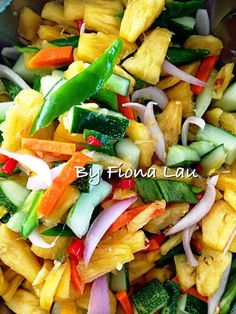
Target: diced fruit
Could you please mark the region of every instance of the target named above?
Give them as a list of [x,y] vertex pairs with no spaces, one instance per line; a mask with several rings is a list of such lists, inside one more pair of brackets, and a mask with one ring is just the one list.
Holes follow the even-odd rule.
[[181,133],[182,113],[182,109],[183,107],[181,102],[172,100],[167,105],[162,112],[157,118],[159,126],[164,136],[166,148],[167,149],[171,146],[178,143],[179,137]]
[[230,173],[228,174],[219,174],[219,176],[217,184],[217,189],[224,191],[228,189],[236,190],[236,177]]
[[28,40],[33,40],[37,36],[37,32],[40,25],[41,19],[42,18],[31,9],[27,7],[25,7],[21,10],[18,25],[18,32],[20,36]]
[[228,189],[226,191],[225,189],[224,195],[224,199],[236,212],[236,192],[234,190]]
[[56,26],[46,25],[40,25],[39,29],[38,30],[38,35],[41,40],[45,40],[50,41],[55,40],[60,38],[64,38],[71,35],[62,33],[62,27],[55,25]]
[[232,78],[234,77],[233,73],[234,67],[234,63],[228,63],[223,66],[218,73],[215,80],[214,87],[213,95],[213,99],[221,99],[222,97],[224,92],[228,86]]
[[219,120],[220,122],[220,118],[223,113],[223,110],[219,108],[215,108],[208,110],[204,115],[204,119],[209,123],[214,125],[215,126],[219,127],[220,125]]
[[171,40],[171,32],[164,28],[156,28],[147,35],[143,43],[138,50],[136,54],[132,57],[128,59],[122,64],[125,69],[133,75],[151,84],[155,84],[159,81],[160,73],[161,75],[161,70],[165,57],[169,44]]
[[236,135],[236,117],[235,115],[231,113],[223,112],[220,116],[220,120],[219,122],[221,127],[226,130],[230,132],[234,135]]
[[204,249],[201,256],[199,258],[199,264],[197,268],[196,275],[196,284],[198,292],[203,296],[207,296],[208,297],[212,296],[219,287],[220,281],[224,272],[230,261],[230,254],[228,253],[225,254],[221,252],[211,249]]
[[216,250],[223,251],[229,239],[236,227],[236,213],[234,209],[224,201],[222,200],[215,203],[210,211],[207,216],[203,219],[202,224],[202,229],[203,241],[210,247]]
[[178,277],[181,287],[184,290],[186,290],[190,288],[194,285],[195,285],[196,279],[196,273],[195,268],[189,265],[186,255],[182,254],[174,257],[175,264],[177,277]]
[[[117,35],[109,33],[110,34],[105,34],[101,32],[97,32],[99,33],[85,33],[80,36],[77,52],[78,59],[92,63],[94,61],[100,56],[101,56],[108,47],[117,39]],[[137,45],[135,43],[133,44],[128,42],[123,39],[122,41],[123,43],[123,47],[119,57],[122,59],[126,57],[132,53],[137,49]]]
[[218,38],[211,35],[205,36],[195,35],[193,35],[189,37],[184,44],[184,48],[195,49],[205,49],[210,51],[211,55],[220,55],[223,45],[222,41]]
[[128,2],[121,24],[120,32],[120,36],[130,42],[135,42],[139,36],[149,28],[154,21],[160,14],[164,8],[165,2],[164,0],[154,0],[150,1],[146,0],[132,0]]
[[172,236],[166,241],[161,245],[160,250],[162,255],[164,255],[169,254],[167,253],[178,245],[181,244],[182,240],[182,232],[180,232]]

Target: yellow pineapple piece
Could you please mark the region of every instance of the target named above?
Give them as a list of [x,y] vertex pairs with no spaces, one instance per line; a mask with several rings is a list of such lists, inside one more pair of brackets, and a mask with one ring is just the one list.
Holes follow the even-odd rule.
[[211,249],[204,249],[201,256],[199,258],[199,264],[197,268],[196,275],[196,284],[198,292],[202,295],[208,297],[212,296],[219,287],[222,276],[224,272],[230,261],[230,254],[228,253],[225,254],[221,252]]
[[223,114],[223,110],[219,108],[215,108],[208,110],[204,115],[204,119],[209,123],[214,125],[218,127],[220,126],[220,123],[219,123],[221,115]]
[[168,265],[167,265],[162,268],[157,268],[155,267],[146,273],[143,278],[145,283],[149,282],[150,281],[155,278],[156,278],[162,282],[166,282],[165,281],[170,279],[173,275],[173,273],[170,266]]
[[9,288],[2,296],[2,297],[4,300],[6,302],[12,299],[12,298],[16,292],[18,288],[22,283],[24,279],[25,278],[20,275],[16,275],[9,283]]
[[179,83],[173,87],[167,90],[166,89],[166,94],[169,99],[171,100],[180,101],[182,105],[182,113],[184,118],[186,118],[193,115],[194,105],[193,98],[193,94],[190,87],[190,84],[185,82],[181,82]]
[[41,17],[37,14],[31,9],[27,7],[25,7],[21,10],[18,24],[18,32],[20,36],[28,40],[33,40],[37,35],[37,31],[39,27],[41,21]]
[[172,33],[164,28],[157,28],[152,31],[146,36],[144,41],[134,56],[128,59],[122,64],[125,69],[130,73],[135,76],[151,84],[157,84],[161,73],[161,70],[171,38]]
[[167,105],[162,112],[157,118],[159,126],[164,136],[166,149],[167,149],[171,146],[178,143],[181,132],[182,120],[182,109],[183,107],[181,102],[179,101],[171,100]]
[[51,307],[54,300],[54,297],[56,293],[57,288],[59,284],[65,270],[66,264],[63,264],[58,267],[54,267],[50,272],[46,279],[40,294],[40,307],[45,310],[49,311]]
[[[77,55],[78,59],[92,63],[94,61],[100,56],[104,53],[104,52],[119,36],[111,33],[107,34],[100,32],[96,33],[85,33],[80,36],[80,39],[78,45]],[[119,56],[120,59],[126,58],[127,56],[131,54],[137,49],[137,46],[134,42],[133,44],[126,41],[126,40],[122,39],[123,45],[122,51],[121,52]]]
[[234,67],[234,63],[228,63],[223,66],[217,74],[214,85],[214,90],[212,96],[213,94],[213,99],[218,99],[218,100],[222,98],[224,92],[228,86],[230,82],[234,76],[233,73]]
[[171,204],[168,204],[166,208],[165,214],[162,215],[153,219],[145,226],[144,227],[145,230],[151,233],[158,233],[163,229],[185,215],[189,210],[189,204],[187,203],[175,203]]
[[54,266],[53,262],[49,260],[45,260],[43,265],[39,272],[38,272],[37,276],[32,284],[34,286],[40,285],[40,284],[44,283],[45,280],[49,273],[53,267]]
[[232,113],[224,112],[220,115],[220,120],[219,122],[221,127],[226,130],[230,132],[235,135],[236,135],[236,118]]
[[166,241],[161,245],[160,250],[161,254],[164,255],[165,255],[172,249],[182,242],[182,232],[178,233],[172,236]]
[[82,311],[77,311],[77,309],[75,301],[67,301],[69,300],[62,302],[59,303],[60,309],[60,314],[82,314]]
[[151,165],[152,159],[153,154],[155,149],[154,142],[151,138],[151,136],[148,128],[142,123],[140,123],[134,120],[131,120],[130,123],[129,127],[127,128],[126,132],[128,136],[134,143],[138,145],[141,151],[140,153],[139,166],[139,167],[143,168],[148,167]]
[[70,278],[71,274],[70,269],[70,264],[68,260],[67,260],[65,264],[66,265],[65,268],[64,272],[57,288],[56,292],[55,299],[59,301],[62,300],[69,299],[70,297]]
[[81,61],[76,61],[72,63],[71,63],[67,70],[64,73],[64,77],[68,80],[72,78],[84,70],[84,63]]
[[6,278],[4,273],[3,272],[1,268],[0,269],[0,296],[1,296],[8,290],[9,286],[9,284]]
[[220,200],[214,204],[212,208],[205,218],[202,221],[202,238],[205,243],[210,247],[217,250],[222,251],[225,247],[233,232],[236,227],[236,213],[234,209],[224,201]]
[[137,192],[132,190],[117,188],[116,188],[113,194],[113,195],[112,199],[115,200],[121,200],[132,197],[137,196]]
[[149,28],[157,17],[160,15],[164,8],[165,2],[164,0],[130,0],[127,5],[121,24],[120,31],[120,36],[130,42],[135,42],[139,36]]
[[27,291],[22,289],[18,289],[12,298],[6,302],[7,306],[16,314],[33,314],[31,313],[38,314],[47,314],[50,312],[44,310],[40,308],[38,298],[33,294]]
[[38,35],[41,40],[45,40],[50,41],[61,38],[69,37],[70,35],[63,32],[63,28],[57,25],[54,26],[50,25],[40,25],[40,26],[38,30]]
[[228,189],[236,190],[236,177],[230,173],[225,173],[227,174],[219,174],[218,182],[217,183],[216,188],[220,190],[224,191]]
[[20,235],[12,231],[6,227],[3,223],[0,227],[0,253],[1,259],[4,263],[4,264],[8,266],[16,272],[26,278],[29,282],[33,282],[41,268],[39,263],[37,259],[31,251],[29,245],[24,241],[20,239]]
[[84,10],[84,14],[83,21],[85,24],[87,29],[99,32],[100,31],[104,33],[108,33],[118,34],[120,26],[121,20],[117,15],[120,12],[116,10],[118,9],[106,8],[102,6],[101,6],[90,4],[92,5],[86,5]]
[[225,190],[224,195],[224,199],[236,212],[236,192],[233,190],[227,189],[228,190]]
[[218,38],[212,35],[205,36],[197,35],[191,35],[186,41],[184,44],[184,48],[195,49],[205,49],[209,50],[211,55],[220,55],[221,52],[223,48],[223,44],[221,40]]
[[66,20],[74,21],[75,20],[80,19],[84,17],[85,6],[88,5],[94,5],[104,8],[116,10],[117,12],[121,12],[123,11],[123,7],[120,1],[114,0],[113,1],[105,0],[64,0],[64,16]]
[[189,265],[186,255],[182,254],[174,257],[175,265],[176,269],[176,273],[178,278],[180,282],[180,285],[182,289],[186,290],[190,288],[194,285],[195,285],[196,279],[196,269],[193,267]]
[[73,143],[78,144],[82,143],[85,144],[85,139],[83,135],[84,134],[73,134],[69,133],[69,132],[65,127],[63,123],[60,123],[55,131],[54,135],[54,139],[55,141],[64,142],[69,142]]

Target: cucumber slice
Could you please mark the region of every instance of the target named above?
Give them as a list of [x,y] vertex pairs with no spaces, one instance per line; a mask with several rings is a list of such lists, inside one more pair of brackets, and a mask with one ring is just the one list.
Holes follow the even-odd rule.
[[126,161],[130,161],[132,163],[132,167],[135,169],[137,169],[139,162],[140,154],[141,152],[139,146],[138,146],[129,139],[127,137],[116,144],[115,148],[117,156],[122,159]]
[[235,161],[236,157],[236,136],[230,133],[223,129],[214,126],[207,123],[204,129],[199,129],[197,133],[196,134],[196,139],[198,140],[202,140],[211,142],[216,146],[220,146],[218,145],[224,144],[224,148],[227,154],[225,162],[230,165]]
[[205,112],[209,106],[212,100],[212,97],[214,88],[214,84],[217,73],[217,71],[215,70],[213,70],[208,80],[208,86],[204,88],[202,92],[197,96],[196,100],[195,115],[198,117],[202,117]]
[[178,306],[177,314],[207,314],[208,307],[206,302],[203,301],[190,294],[185,294],[180,296]]
[[103,104],[103,106],[111,110],[119,112],[118,111],[118,102],[116,93],[110,90],[105,88],[101,88],[95,95],[91,96],[91,98]]
[[24,59],[24,54],[21,54],[19,58],[17,60],[15,64],[12,69],[15,72],[20,76],[26,81],[29,83],[33,83],[33,79],[35,74],[34,72],[27,69],[26,70]]
[[121,290],[128,292],[130,287],[128,273],[128,264],[124,264],[121,270],[119,271],[115,274],[111,274],[111,290],[114,292],[118,292]]
[[190,144],[190,147],[194,149],[198,154],[201,158],[202,157],[214,149],[214,145],[212,143],[205,141],[196,141],[198,142],[194,142]]
[[174,145],[169,148],[167,156],[166,165],[170,167],[175,167],[183,165],[188,165],[200,162],[200,158],[197,152],[192,148],[188,146]]
[[30,192],[29,190],[28,190],[22,185],[14,181],[10,180],[5,180],[0,183],[0,187],[2,191],[6,197],[8,199],[17,207],[19,208],[23,204]]
[[164,308],[161,309],[160,314],[172,314],[177,312],[179,296],[180,294],[180,288],[179,284],[176,283],[171,281],[172,280],[168,280],[164,282],[164,286],[168,293],[170,297],[169,301],[167,303]]
[[[127,96],[129,92],[130,84],[130,80],[126,78],[119,75],[113,73],[105,84],[104,87],[110,90],[123,96]],[[84,63],[85,68],[89,67],[90,65],[88,62]]]
[[6,113],[8,109],[14,105],[14,102],[3,102],[5,103],[1,103],[0,108],[0,123],[4,121],[5,119]]
[[90,193],[82,193],[76,203],[72,208],[67,218],[66,223],[77,236],[81,238],[85,235],[88,230],[90,221],[94,210],[96,206],[110,194],[112,190],[112,186],[104,181],[102,179],[98,185],[94,185],[90,187]]
[[224,149],[224,145],[223,144],[215,148],[210,152],[202,159],[201,165],[203,166],[203,170],[205,174],[207,174],[211,171],[213,170],[217,170],[222,166],[225,161],[227,154],[226,154]]
[[170,20],[173,21],[187,29],[193,31],[195,24],[196,23],[195,18],[188,16],[183,16],[185,17],[181,17],[172,19]]
[[221,99],[214,102],[213,106],[216,107],[221,108],[222,110],[227,112],[236,111],[236,82],[235,82],[229,86],[226,90]]
[[103,134],[109,135],[115,139],[121,139],[124,135],[129,124],[129,120],[121,114],[117,112],[107,110],[107,109],[96,107],[97,108],[92,108],[87,105],[80,106],[76,106],[72,107],[68,113],[64,118],[67,122],[70,133],[83,133],[84,129],[87,129],[97,131]]
[[169,20],[169,26],[171,30],[173,30],[177,37],[181,39],[185,38],[189,36],[193,33],[195,24],[195,20],[193,17],[187,16],[183,16],[185,17],[181,17],[172,19]]

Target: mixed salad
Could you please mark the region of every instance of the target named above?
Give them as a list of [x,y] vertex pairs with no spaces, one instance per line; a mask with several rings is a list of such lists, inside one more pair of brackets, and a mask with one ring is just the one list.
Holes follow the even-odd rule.
[[19,17],[18,31],[21,44],[3,49],[0,56],[0,118],[1,122],[0,175],[0,313],[33,314],[155,314],[195,314],[236,313],[236,86],[233,80],[234,63],[223,64],[219,59],[223,46],[222,40],[210,34],[210,22],[205,0],[65,0],[46,2],[40,16],[29,7],[22,8]]

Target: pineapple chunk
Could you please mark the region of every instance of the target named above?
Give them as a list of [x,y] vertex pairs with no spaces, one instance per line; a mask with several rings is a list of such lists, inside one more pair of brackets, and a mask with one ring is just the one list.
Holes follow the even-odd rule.
[[224,92],[228,86],[231,80],[234,76],[233,73],[234,67],[234,63],[228,63],[223,66],[217,74],[214,85],[214,90],[212,96],[213,94],[213,99],[221,99],[223,95]]
[[38,30],[38,35],[41,40],[45,40],[50,41],[61,38],[69,37],[71,35],[63,33],[63,28],[59,26],[44,25],[40,25],[39,29]]
[[194,285],[195,285],[196,279],[196,271],[195,267],[190,266],[187,259],[186,255],[182,254],[174,257],[175,265],[176,269],[176,273],[178,278],[180,282],[180,285],[182,289],[186,290],[190,288]]
[[27,291],[22,289],[18,289],[12,298],[6,302],[7,306],[16,314],[33,314],[31,313],[38,314],[47,314],[50,312],[44,310],[40,308],[39,303],[39,301],[37,297],[31,293]]
[[133,75],[151,84],[157,84],[160,76],[162,65],[164,61],[166,54],[171,38],[172,33],[164,28],[157,28],[152,31],[146,36],[144,41],[134,56],[128,59],[122,64],[125,69]]
[[64,16],[66,20],[74,21],[75,20],[80,19],[84,17],[85,6],[90,4],[93,5],[99,6],[103,8],[112,9],[118,11],[116,12],[121,12],[123,11],[123,7],[120,1],[114,0],[113,1],[105,0],[64,0]]
[[69,300],[62,302],[59,303],[60,309],[60,314],[83,314],[82,311],[77,311],[77,307],[75,301],[67,301]]
[[9,283],[9,288],[6,293],[2,295],[2,299],[3,298],[5,302],[7,302],[12,299],[12,298],[16,292],[18,288],[22,283],[24,279],[25,278],[20,275],[18,275],[14,277]]
[[[77,145],[85,144],[85,139],[83,136],[83,134],[73,134],[69,133],[69,132],[65,127],[63,123],[60,123],[57,128],[54,134],[54,140],[56,141],[63,142],[67,142],[74,143]],[[84,146],[85,148],[85,145]]]
[[236,253],[236,237],[234,237],[233,241],[232,241],[230,246],[229,249],[230,252]]
[[[82,296],[78,295],[76,297],[76,303],[78,307],[86,311],[88,310],[89,303],[91,291],[91,284],[90,286],[89,284],[85,286],[85,290],[83,295]],[[116,299],[113,293],[109,290],[110,306],[110,314],[115,314],[116,312],[116,306],[117,304]]]
[[76,61],[72,63],[71,63],[67,70],[64,73],[64,77],[68,80],[72,78],[84,70],[84,63],[81,61]]
[[236,192],[232,190],[228,189],[226,191],[225,189],[224,195],[224,199],[236,212]]
[[8,291],[9,285],[9,284],[5,277],[5,275],[4,275],[2,270],[0,267],[0,296],[2,296],[6,291],[7,289]]
[[234,209],[224,201],[220,200],[214,204],[211,210],[208,214],[202,221],[202,229],[203,241],[210,247],[217,250],[222,251],[225,247],[231,235],[236,227],[236,213]]
[[139,36],[149,28],[157,17],[160,15],[164,8],[165,0],[132,0],[128,2],[121,24],[120,31],[120,36],[130,42],[135,42]]
[[219,108],[214,108],[209,110],[204,114],[204,118],[207,122],[216,126],[219,127],[220,125],[219,120],[220,122],[220,118],[223,112],[223,110]]
[[151,220],[144,228],[148,232],[157,234],[158,233],[163,229],[185,215],[189,210],[189,204],[187,203],[174,203],[172,204],[168,204],[166,210],[165,214],[162,215]]
[[211,55],[220,55],[223,48],[223,45],[222,41],[218,38],[211,35],[206,36],[196,35],[191,35],[186,41],[184,44],[184,48],[195,49],[205,49],[209,50]]
[[166,94],[169,99],[172,100],[179,101],[182,103],[182,107],[183,117],[186,118],[193,115],[194,105],[193,98],[193,94],[190,87],[190,84],[186,82],[179,82],[178,84],[171,88],[167,90],[166,89]]
[[183,107],[181,102],[179,101],[171,100],[164,109],[161,114],[157,118],[159,126],[164,136],[166,149],[166,151],[169,147],[178,143],[181,132],[182,120],[182,109]]
[[[113,34],[105,34],[101,32],[97,32],[99,33],[85,33],[80,36],[80,38],[77,51],[77,56],[79,60],[81,60],[86,61],[91,63],[104,53],[104,51],[120,36]],[[134,44],[128,42],[123,39],[122,38],[123,46],[123,47],[119,57],[121,59],[125,58],[129,55],[133,53],[137,48],[137,46],[134,42]]]
[[113,195],[112,199],[115,200],[122,200],[128,198],[137,196],[137,192],[132,190],[126,189],[116,188],[113,194]]
[[56,291],[61,279],[63,274],[65,270],[66,264],[63,264],[58,267],[54,267],[50,272],[46,279],[43,287],[40,294],[40,304],[41,308],[47,311],[49,311],[52,305]]
[[144,282],[146,283],[150,281],[155,278],[156,278],[162,282],[166,282],[165,281],[170,279],[173,275],[173,273],[170,266],[168,265],[167,265],[162,268],[157,268],[155,267],[149,271],[144,275]]
[[110,33],[114,34],[118,34],[120,26],[121,20],[117,15],[120,12],[116,10],[118,9],[106,8],[101,6],[91,5],[86,5],[84,10],[84,14],[83,21],[85,24],[87,29],[99,32],[99,31],[110,34]]
[[163,210],[163,213],[166,206],[166,205],[165,201],[156,201],[149,206],[139,214],[131,221],[128,223],[127,227],[129,232],[131,233],[136,231],[140,229],[144,226],[155,216],[155,212],[158,210]]
[[41,268],[39,263],[37,259],[30,250],[29,245],[25,241],[21,240],[19,234],[16,233],[7,228],[3,223],[0,227],[0,255],[2,260],[4,264],[8,266],[16,272],[26,278],[29,282],[33,282]]
[[130,123],[129,127],[127,128],[126,132],[129,138],[136,144],[140,147],[141,152],[140,154],[139,167],[144,168],[148,167],[151,165],[152,159],[153,154],[155,149],[154,142],[151,138],[149,130],[143,123],[139,123],[135,120],[131,120]]
[[[31,247],[32,252],[36,255],[45,259],[58,260],[64,260],[65,257],[67,253],[66,252],[67,248],[69,244],[70,239],[66,237],[59,237],[56,242],[54,246],[51,248],[44,248],[33,245]],[[50,243],[52,243],[56,238],[57,237],[41,236],[43,237],[45,242]]]
[[37,36],[37,32],[40,25],[41,19],[42,18],[31,9],[27,7],[25,7],[21,10],[18,25],[18,32],[20,36],[28,40],[32,40]]
[[230,173],[228,175],[228,173],[226,174],[219,174],[218,182],[217,183],[216,188],[220,190],[224,191],[228,189],[236,190],[236,177]]
[[62,300],[69,299],[70,297],[70,278],[71,274],[70,269],[70,264],[68,260],[67,260],[65,265],[65,270],[60,281],[56,291],[55,299],[59,301]]
[[111,236],[105,237],[100,243],[94,252],[90,261],[88,269],[85,265],[83,260],[78,265],[79,272],[83,280],[87,283],[92,281],[98,277],[103,275],[119,267],[125,263],[132,261],[135,255],[132,254],[145,248],[145,236],[143,231],[139,231],[133,234],[127,234],[127,232],[122,231],[122,233],[119,231]]
[[212,296],[219,287],[220,281],[224,272],[230,261],[230,254],[228,253],[225,254],[215,250],[210,249],[204,250],[202,254],[199,258],[199,264],[197,268],[196,275],[196,284],[198,292],[202,295],[208,297]]
[[43,265],[41,269],[37,275],[37,276],[32,284],[34,286],[40,285],[40,284],[44,283],[45,280],[49,273],[53,267],[53,262],[48,260],[45,260]]
[[166,241],[161,245],[160,250],[162,255],[165,255],[172,249],[182,242],[182,232],[181,232],[179,233],[178,233],[172,236]]
[[235,135],[236,135],[236,116],[231,113],[223,112],[220,116],[220,120],[219,122],[221,127],[226,130],[230,132]]
[[47,2],[44,6],[41,14],[42,18],[48,20],[65,27],[66,28],[69,26],[74,28],[76,32],[76,26],[75,22],[71,21],[68,21],[64,16],[64,11],[63,6],[56,1],[49,1],[51,2]]

